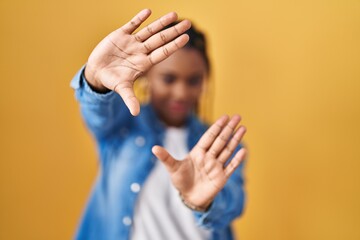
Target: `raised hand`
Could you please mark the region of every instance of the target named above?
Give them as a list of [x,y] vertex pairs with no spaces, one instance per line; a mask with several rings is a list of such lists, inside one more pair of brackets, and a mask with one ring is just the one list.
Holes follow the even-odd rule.
[[234,152],[246,131],[245,127],[241,126],[235,131],[236,127],[241,120],[240,116],[236,115],[229,120],[229,116],[224,116],[218,119],[205,133],[183,161],[177,161],[163,148],[159,146],[154,146],[152,150],[155,155],[164,163],[171,177],[172,182],[185,200],[192,205],[205,209],[209,206],[217,194],[224,186],[231,175],[245,157],[246,151],[243,147],[239,150],[227,165],[224,165]]
[[98,91],[103,92],[113,90],[120,94],[133,116],[138,115],[140,111],[140,107],[139,102],[134,93],[133,88],[134,81],[141,75],[148,70],[155,64],[165,59],[188,42],[189,38],[184,32],[190,28],[191,24],[189,20],[184,20],[172,27],[161,31],[164,27],[177,20],[177,14],[174,12],[168,13],[134,34],[134,32],[151,14],[150,9],[144,9],[137,14],[134,18],[123,26],[111,33],[98,44],[89,57],[85,70],[85,76],[90,85]]

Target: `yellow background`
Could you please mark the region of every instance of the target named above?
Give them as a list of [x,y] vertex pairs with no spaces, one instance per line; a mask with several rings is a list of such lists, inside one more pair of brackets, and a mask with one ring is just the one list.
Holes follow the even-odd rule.
[[74,74],[85,61],[93,48],[106,34],[120,26],[141,9],[147,7],[153,9],[152,20],[171,10],[177,11],[180,16],[192,19],[209,37],[213,69],[213,103],[211,120],[224,113],[241,113],[248,131],[245,141],[250,149],[249,160],[246,170],[248,199],[245,213],[234,225],[237,235],[246,240],[270,239],[274,240],[319,239],[360,239],[360,76],[360,0],[326,1],[315,0],[297,1],[268,1],[264,0],[228,1],[177,1],[65,0],[61,1],[47,0],[1,0],[0,5],[0,74],[1,80],[0,111],[0,239],[70,239],[73,235],[97,171],[97,159],[94,143],[83,125],[69,82]]

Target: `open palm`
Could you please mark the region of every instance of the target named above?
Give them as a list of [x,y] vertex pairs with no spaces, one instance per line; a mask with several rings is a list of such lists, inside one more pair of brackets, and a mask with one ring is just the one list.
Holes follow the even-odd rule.
[[204,208],[208,207],[217,194],[224,186],[231,175],[244,158],[246,152],[244,148],[240,149],[227,165],[227,160],[231,157],[246,131],[245,127],[241,126],[235,131],[236,127],[240,121],[240,117],[236,115],[230,119],[226,116],[219,118],[205,133],[183,161],[177,161],[163,148],[159,146],[153,146],[153,152],[165,165],[171,177],[172,182],[186,201],[194,206]]
[[133,19],[120,28],[111,33],[98,44],[89,57],[85,70],[85,76],[89,83],[96,89],[100,91],[104,91],[113,90],[120,94],[125,103],[133,115],[138,115],[140,110],[140,105],[134,93],[133,88],[134,81],[141,75],[148,70],[155,64],[165,59],[188,42],[189,38],[184,32],[190,28],[191,24],[189,20],[184,20],[172,27],[162,30],[164,27],[177,20],[177,14],[172,12],[165,15],[134,34],[133,33],[151,14],[150,9],[145,9],[137,14]]

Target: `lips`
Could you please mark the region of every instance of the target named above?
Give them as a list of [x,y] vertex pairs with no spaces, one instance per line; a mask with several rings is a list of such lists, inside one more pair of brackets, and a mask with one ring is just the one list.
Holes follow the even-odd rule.
[[170,103],[169,104],[169,110],[174,113],[185,113],[188,111],[188,107],[187,104],[180,102],[172,102]]

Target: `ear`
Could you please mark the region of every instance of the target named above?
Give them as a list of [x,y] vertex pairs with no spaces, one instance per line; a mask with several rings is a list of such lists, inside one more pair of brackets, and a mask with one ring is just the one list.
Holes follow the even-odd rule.
[[141,75],[135,82],[134,85],[134,89],[136,97],[139,99],[140,103],[144,103],[149,102],[149,95],[150,97],[149,90],[149,84],[147,80],[145,75]]

